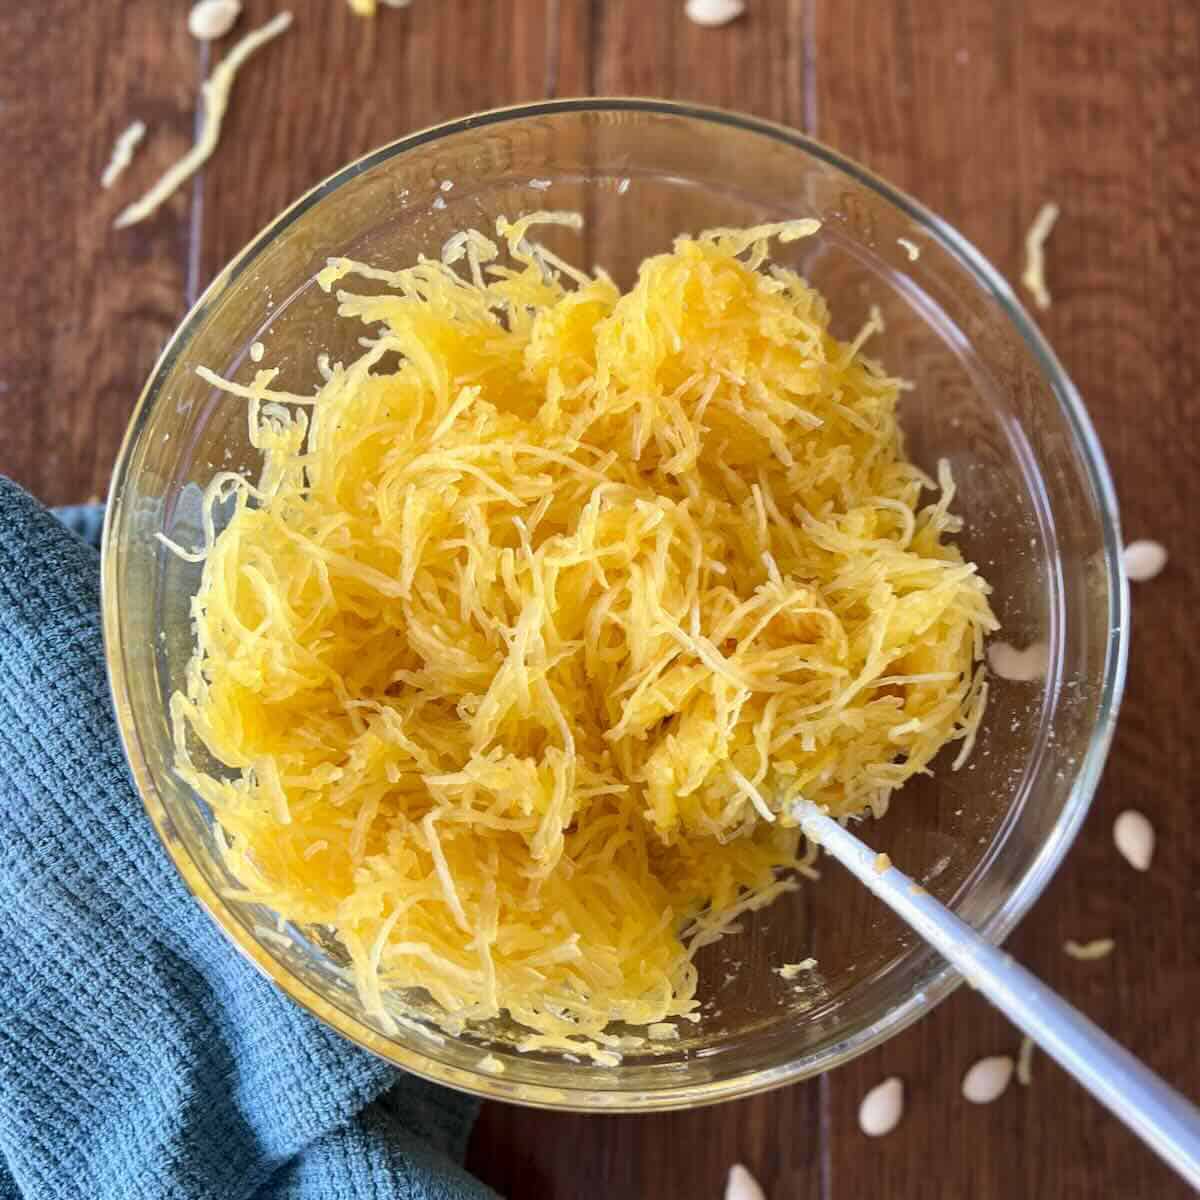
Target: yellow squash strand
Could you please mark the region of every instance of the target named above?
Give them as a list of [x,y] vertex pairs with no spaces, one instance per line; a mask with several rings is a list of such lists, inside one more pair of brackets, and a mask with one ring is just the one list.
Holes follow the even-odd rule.
[[[233,500],[232,515],[206,545],[187,690],[173,699],[180,771],[212,806],[229,842],[229,863],[250,894],[292,921],[332,927],[350,954],[363,1001],[386,1025],[397,1011],[393,988],[425,988],[451,1028],[506,1012],[531,1031],[528,1047],[605,1042],[611,1021],[647,1026],[695,1013],[695,953],[742,911],[769,902],[807,859],[787,806],[800,793],[842,815],[875,809],[951,740],[972,738],[986,700],[981,639],[994,626],[984,582],[953,545],[952,482],[943,466],[935,502],[920,499],[935,484],[905,458],[895,410],[900,385],[859,353],[870,327],[851,346],[832,338],[824,299],[794,274],[767,263],[768,239],[810,236],[815,221],[680,237],[671,252],[648,260],[625,295],[606,276],[585,277],[528,239],[535,222],[579,223],[568,213],[498,223],[499,243],[473,230],[450,239],[441,260],[391,272],[335,260],[320,277],[327,290],[356,275],[369,286],[338,293],[340,317],[372,326],[376,340],[357,363],[333,365],[315,397],[274,392],[270,370],[245,387],[207,378],[244,399],[265,467],[254,486],[229,474],[212,481],[208,503]],[[219,775],[195,759],[199,744],[229,770]]]

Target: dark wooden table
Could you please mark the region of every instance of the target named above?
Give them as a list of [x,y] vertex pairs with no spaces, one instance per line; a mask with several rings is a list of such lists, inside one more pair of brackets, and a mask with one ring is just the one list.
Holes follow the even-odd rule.
[[[750,0],[747,18],[716,32],[689,24],[681,0],[422,0],[364,23],[337,0],[295,0],[296,25],[240,78],[216,158],[147,225],[116,233],[113,215],[192,141],[198,86],[211,62],[184,29],[185,0],[54,0],[0,6],[0,467],[49,503],[102,495],[131,405],[164,340],[212,274],[294,196],[350,158],[420,126],[491,106],[553,95],[654,94],[735,107],[797,126],[867,163],[947,217],[1012,278],[1019,273],[1023,234],[1042,201],[1054,198],[1064,211],[1048,252],[1055,303],[1042,324],[1087,399],[1116,475],[1127,532],[1165,540],[1175,554],[1165,576],[1136,590],[1129,688],[1107,775],[1085,831],[1047,893],[1011,940],[1012,950],[1164,1075],[1195,1095],[1200,1015],[1200,841],[1190,806],[1200,790],[1200,730],[1191,729],[1200,695],[1200,653],[1192,614],[1200,586],[1200,558],[1190,518],[1200,509],[1200,443],[1194,421],[1200,390],[1200,3],[1178,0]],[[958,1081],[973,1059],[1014,1045],[1005,1022],[964,989],[918,1026],[828,1077],[719,1109],[656,1117],[581,1117],[486,1106],[469,1155],[476,1173],[513,1198],[719,1198],[730,1162],[748,1162],[774,1200],[814,1197],[1182,1197],[1188,1190],[1043,1058],[1033,1084],[980,1109],[961,1102]],[[901,1128],[873,1142],[857,1132],[856,1105],[869,1085],[894,1072],[908,1080],[910,1100]],[[1160,834],[1154,872],[1137,877],[1116,860],[1108,834],[1116,812],[1131,805],[1149,813]],[[96,184],[114,137],[136,115],[154,132],[123,184],[105,193]],[[1063,957],[1064,938],[1114,935],[1112,958],[1084,964]],[[272,14],[272,0],[248,0],[243,30]]]

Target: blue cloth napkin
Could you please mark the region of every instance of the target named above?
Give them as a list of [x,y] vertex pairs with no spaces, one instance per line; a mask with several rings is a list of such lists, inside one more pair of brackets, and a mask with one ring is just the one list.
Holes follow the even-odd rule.
[[494,1195],[458,1166],[475,1111],[474,1101],[408,1077],[342,1040],[281,994],[240,957],[182,886],[150,826],[127,772],[114,722],[102,658],[97,550],[83,541],[99,532],[96,509],[63,512],[69,530],[13,483],[0,481],[0,1200],[473,1200]]

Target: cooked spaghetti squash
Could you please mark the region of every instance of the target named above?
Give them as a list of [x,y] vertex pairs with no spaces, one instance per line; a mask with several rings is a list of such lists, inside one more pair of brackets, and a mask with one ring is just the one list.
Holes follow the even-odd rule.
[[875,810],[952,740],[967,754],[986,701],[981,640],[994,625],[985,581],[954,545],[953,484],[944,464],[934,481],[906,458],[896,412],[900,383],[862,353],[874,320],[849,344],[831,336],[826,302],[796,274],[769,263],[769,243],[813,235],[815,220],[679,237],[671,251],[645,261],[631,290],[579,271],[530,238],[535,223],[578,224],[573,214],[543,213],[452,237],[440,259],[393,271],[337,259],[319,276],[344,318],[371,332],[358,361],[323,365],[324,383],[313,396],[280,392],[269,369],[246,385],[205,377],[248,404],[251,438],[264,457],[259,479],[215,478],[186,688],[172,699],[180,772],[212,807],[245,894],[294,922],[331,928],[347,951],[364,1004],[387,1027],[405,989],[424,989],[450,1028],[505,1013],[529,1030],[527,1047],[611,1044],[610,1023],[647,1027],[695,1013],[696,953],[740,912],[769,902],[809,860],[788,809],[800,794],[843,816]]

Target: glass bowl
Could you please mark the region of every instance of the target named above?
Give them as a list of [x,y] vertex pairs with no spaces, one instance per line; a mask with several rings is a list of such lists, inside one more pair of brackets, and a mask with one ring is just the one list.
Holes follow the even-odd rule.
[[[1050,647],[1047,676],[1029,684],[996,680],[972,762],[957,774],[944,756],[936,773],[903,789],[888,814],[860,831],[990,939],[1002,939],[1040,893],[1078,830],[1101,772],[1123,682],[1125,600],[1115,499],[1099,445],[1074,387],[1000,275],[948,225],[856,164],[793,131],[736,114],[656,101],[590,100],[545,103],[482,114],[409,136],[353,163],[294,203],[216,278],[167,346],[137,405],[114,475],[104,543],[104,622],[115,706],[128,758],[150,817],[186,883],[235,945],[285,992],[353,1041],[415,1074],[486,1096],[551,1107],[618,1111],[694,1106],[781,1085],[831,1068],[901,1030],[951,992],[959,977],[837,867],[742,923],[742,931],[707,949],[700,962],[702,1019],[677,1040],[630,1053],[615,1067],[571,1061],[557,1053],[517,1053],[505,1022],[450,1037],[413,1020],[389,1035],[365,1012],[345,977],[336,941],[276,922],[272,914],[236,898],[213,841],[210,812],[174,774],[167,707],[192,649],[189,606],[201,569],[167,552],[157,533],[188,546],[202,542],[200,493],[217,470],[256,469],[243,402],[214,390],[194,374],[198,364],[246,380],[250,345],[261,339],[287,390],[312,389],[319,351],[342,357],[354,349],[313,278],[331,255],[348,255],[380,265],[407,265],[458,230],[541,208],[575,209],[586,217],[583,231],[554,230],[553,248],[580,265],[601,264],[622,283],[681,232],[815,215],[824,225],[817,237],[775,249],[830,298],[837,333],[851,337],[875,304],[887,323],[873,353],[915,384],[901,411],[912,455],[927,468],[946,457],[957,479],[962,548],[992,583],[1003,638],[1020,647],[1041,640]],[[819,970],[785,982],[775,968],[812,955]]]

